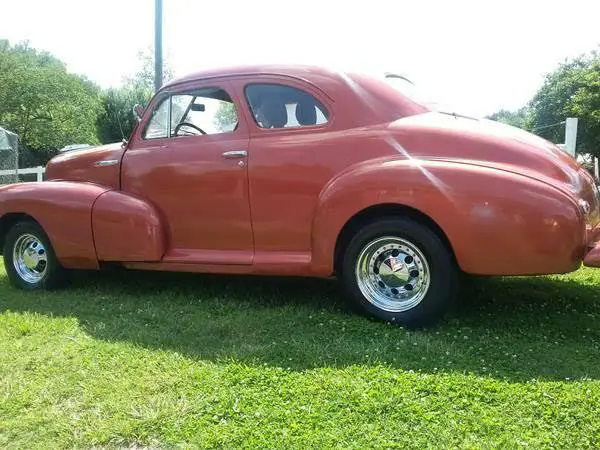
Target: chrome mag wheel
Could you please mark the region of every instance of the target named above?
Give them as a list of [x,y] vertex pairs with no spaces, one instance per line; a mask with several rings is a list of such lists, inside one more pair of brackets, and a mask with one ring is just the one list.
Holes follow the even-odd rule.
[[428,262],[424,255],[417,246],[406,240],[395,236],[384,236],[369,242],[360,252],[356,263],[355,274],[358,286],[365,298],[376,307],[388,312],[395,313],[406,311],[415,307],[421,302],[427,293],[430,285],[430,271]]
[[24,281],[28,283],[33,284],[40,282],[44,277],[46,273],[48,264],[48,258],[46,250],[42,242],[35,236],[31,234],[22,234],[16,241],[13,247],[13,265],[19,277]]

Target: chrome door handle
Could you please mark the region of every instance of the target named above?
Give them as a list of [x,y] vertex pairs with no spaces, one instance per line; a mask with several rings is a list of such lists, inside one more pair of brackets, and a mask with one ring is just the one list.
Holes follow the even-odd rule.
[[243,150],[240,150],[236,151],[229,151],[222,153],[222,157],[229,159],[238,158],[242,158],[247,157],[247,151]]

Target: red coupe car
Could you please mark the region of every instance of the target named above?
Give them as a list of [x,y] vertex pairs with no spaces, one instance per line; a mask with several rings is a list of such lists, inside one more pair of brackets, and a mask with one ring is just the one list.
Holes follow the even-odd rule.
[[152,98],[127,142],[67,152],[52,159],[47,166],[47,182],[14,184],[0,188],[0,234],[6,271],[13,285],[26,289],[54,288],[63,284],[68,269],[98,269],[107,263],[147,270],[291,275],[339,278],[350,299],[366,313],[384,320],[410,326],[433,322],[448,307],[456,290],[458,273],[493,275],[527,275],[571,272],[582,265],[600,267],[600,198],[594,179],[557,146],[529,133],[494,122],[439,111],[396,88],[388,79],[302,66],[260,66],[202,72],[168,83]]

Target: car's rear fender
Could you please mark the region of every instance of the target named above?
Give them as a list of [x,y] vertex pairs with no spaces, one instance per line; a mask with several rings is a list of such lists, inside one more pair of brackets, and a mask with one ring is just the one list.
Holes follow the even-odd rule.
[[585,226],[583,218],[574,199],[547,183],[508,171],[456,162],[404,159],[389,161],[380,160],[361,163],[348,170],[330,182],[320,195],[312,231],[312,271],[318,274],[333,273],[336,243],[344,227],[353,217],[376,205],[401,205],[420,212],[442,230],[461,269],[468,273],[494,275],[519,275],[569,272],[580,266],[585,250]]

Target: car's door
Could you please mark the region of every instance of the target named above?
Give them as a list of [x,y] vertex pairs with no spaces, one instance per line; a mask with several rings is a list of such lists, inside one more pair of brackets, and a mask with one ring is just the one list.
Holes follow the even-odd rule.
[[167,225],[168,249],[163,262],[187,262],[211,264],[252,264],[253,245],[248,188],[247,169],[248,132],[246,122],[239,113],[239,103],[226,81],[190,83],[165,93],[150,105],[151,111],[140,125],[123,158],[121,186],[124,191],[149,200],[160,210]]
[[357,156],[341,149],[339,127],[333,113],[332,100],[315,86],[289,77],[265,75],[234,78],[231,82],[237,94],[247,104],[242,113],[247,115],[250,138],[249,180],[255,249],[254,264],[258,266],[282,264],[303,266],[310,262],[312,224],[319,194],[330,179],[344,167],[357,160]]

